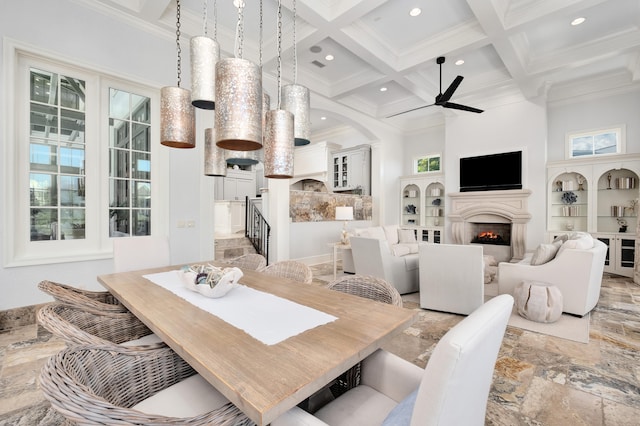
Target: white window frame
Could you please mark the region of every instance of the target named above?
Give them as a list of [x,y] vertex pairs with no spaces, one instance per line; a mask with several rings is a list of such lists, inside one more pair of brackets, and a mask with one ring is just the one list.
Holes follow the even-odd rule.
[[[592,129],[566,133],[565,138],[565,159],[578,159],[599,157],[603,157],[613,155],[626,154],[626,126],[623,124],[605,128]],[[617,134],[616,152],[575,156],[572,155],[572,143],[573,139],[583,137],[593,137],[605,133],[613,133]]]
[[[109,87],[114,87],[151,98],[152,192],[152,235],[168,235],[168,178],[160,171],[169,169],[169,155],[159,144],[159,88],[126,80],[90,66],[79,65],[77,60],[62,58],[12,40],[5,39],[4,48],[5,80],[5,108],[3,205],[8,207],[4,213],[4,267],[13,267],[111,258],[113,254],[112,240],[109,236],[109,127],[108,123],[109,105]],[[32,67],[80,78],[86,82],[86,146],[85,150],[86,172],[86,226],[84,239],[52,241],[31,241],[29,235],[29,104],[29,70]]]
[[[422,155],[413,158],[412,168],[414,174],[422,175],[439,173],[443,173],[443,158],[441,153],[431,153]],[[418,172],[418,164],[419,160],[426,158],[430,158],[433,157],[440,157],[440,169],[435,171]]]

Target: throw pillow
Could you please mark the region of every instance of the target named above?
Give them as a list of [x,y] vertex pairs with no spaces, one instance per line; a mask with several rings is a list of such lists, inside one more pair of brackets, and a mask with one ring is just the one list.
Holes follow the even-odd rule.
[[557,254],[558,257],[565,249],[591,249],[594,245],[593,238],[590,234],[582,232],[575,232],[569,236],[569,239],[563,243]]
[[408,229],[398,229],[398,235],[399,243],[415,243],[417,242],[414,230]]
[[568,240],[569,236],[566,234],[561,234],[554,238],[555,239],[551,242],[553,243],[556,243],[560,242],[560,244],[561,244]]
[[558,251],[559,247],[554,244],[540,244],[536,249],[533,254],[531,261],[531,265],[535,266],[544,264],[552,260],[556,255]]
[[398,242],[398,226],[396,225],[388,225],[383,227],[385,234],[387,240],[389,244],[397,244]]
[[389,426],[410,425],[413,411],[416,400],[419,388],[418,388],[402,400],[388,415],[383,422],[382,426]]

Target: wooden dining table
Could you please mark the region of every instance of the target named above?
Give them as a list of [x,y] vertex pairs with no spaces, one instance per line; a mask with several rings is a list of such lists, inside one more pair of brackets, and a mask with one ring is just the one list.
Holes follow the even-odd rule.
[[413,323],[416,315],[414,311],[327,289],[317,285],[304,284],[254,271],[244,269],[240,284],[334,316],[335,320],[287,338],[276,344],[266,344],[210,313],[197,307],[144,277],[149,274],[180,269],[179,265],[171,267],[117,273],[98,276],[98,281],[105,287],[208,381],[258,425],[266,425],[328,384],[335,378],[381,347],[394,336]]

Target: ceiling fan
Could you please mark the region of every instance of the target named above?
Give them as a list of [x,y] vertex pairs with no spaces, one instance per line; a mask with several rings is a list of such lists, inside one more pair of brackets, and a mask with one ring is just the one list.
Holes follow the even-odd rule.
[[435,103],[415,108],[388,116],[388,118],[403,114],[420,109],[436,105],[441,107],[467,111],[477,113],[482,113],[483,110],[468,106],[449,102],[449,100],[452,96],[462,81],[464,77],[459,75],[457,76],[444,93],[442,93],[442,65],[445,61],[445,57],[442,56],[437,58],[436,62],[440,67],[440,93],[435,98]]

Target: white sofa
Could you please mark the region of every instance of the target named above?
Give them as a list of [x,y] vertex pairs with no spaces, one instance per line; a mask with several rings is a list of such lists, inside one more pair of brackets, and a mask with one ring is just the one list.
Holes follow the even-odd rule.
[[[585,233],[573,233],[568,240],[560,244],[556,243],[557,254],[551,255],[553,244],[543,244],[518,263],[500,262],[498,268],[498,294],[514,294],[515,286],[524,281],[534,281],[541,285],[557,286],[563,295],[563,312],[580,316],[584,316],[595,307],[599,299],[605,259],[607,248],[605,244]],[[545,255],[551,259],[542,259]]]
[[355,269],[356,274],[376,276],[383,279],[391,284],[397,289],[400,294],[412,293],[419,291],[417,242],[415,244],[416,253],[411,253],[401,256],[396,256],[392,254],[392,250],[386,239],[382,239],[370,237],[351,237],[350,241]]

